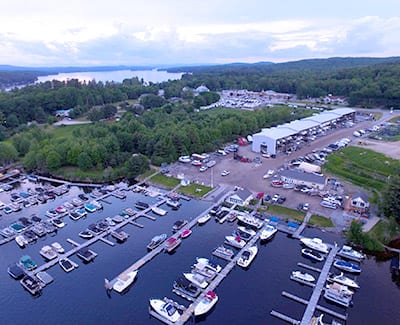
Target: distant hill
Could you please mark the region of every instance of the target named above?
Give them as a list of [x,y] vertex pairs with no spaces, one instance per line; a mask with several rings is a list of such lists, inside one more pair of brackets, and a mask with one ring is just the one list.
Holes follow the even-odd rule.
[[155,68],[155,66],[127,66],[123,65],[115,66],[84,66],[80,67],[75,66],[67,67],[26,67],[7,65],[0,65],[0,71],[30,71],[50,73],[63,73],[76,72],[99,71],[107,71],[130,70],[150,70]]

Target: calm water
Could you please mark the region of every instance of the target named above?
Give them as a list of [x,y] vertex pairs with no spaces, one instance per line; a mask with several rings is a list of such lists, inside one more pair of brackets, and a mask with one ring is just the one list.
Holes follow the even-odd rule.
[[77,79],[82,82],[88,82],[93,80],[105,82],[110,81],[121,82],[125,79],[129,79],[137,76],[139,80],[143,78],[146,83],[151,82],[156,83],[171,80],[177,80],[182,77],[183,73],[170,73],[165,71],[151,70],[140,70],[136,71],[128,70],[120,70],[118,71],[101,71],[83,72],[61,73],[54,75],[43,76],[39,76],[37,82],[44,82],[54,80],[64,81],[72,79]]
[[[72,246],[66,242],[67,237],[81,243],[78,233],[91,223],[107,216],[113,216],[126,207],[133,207],[137,199],[153,204],[156,199],[128,192],[128,199],[122,200],[110,197],[111,205],[104,204],[104,210],[90,215],[86,218],[75,222],[66,217],[67,225],[54,237],[48,236],[22,250],[13,241],[0,247],[0,319],[3,324],[26,324],[28,319],[31,324],[159,324],[148,316],[148,299],[167,296],[187,306],[189,303],[171,292],[173,281],[184,272],[189,271],[197,256],[211,257],[212,250],[223,242],[223,238],[235,229],[236,223],[217,224],[212,219],[205,226],[196,226],[191,234],[172,255],[162,253],[139,270],[138,278],[128,292],[123,295],[113,292],[108,296],[104,288],[104,278],[112,279],[146,253],[146,245],[154,235],[166,232],[170,235],[173,223],[180,218],[191,219],[209,207],[209,202],[182,201],[182,207],[177,211],[172,211],[166,206],[162,206],[169,213],[153,221],[141,217],[138,221],[144,225],[143,229],[130,225],[123,229],[131,234],[126,243],[112,247],[99,241],[90,248],[99,254],[93,263],[83,264],[75,255],[71,258],[81,266],[76,270],[67,274],[57,265],[47,271],[56,279],[52,284],[46,287],[40,297],[34,298],[22,288],[18,281],[14,281],[6,272],[7,265],[18,260],[23,254],[28,254],[40,264],[44,262],[39,253],[40,248],[57,240],[67,249]],[[272,309],[285,313],[300,320],[306,307],[281,296],[283,290],[308,299],[312,293],[310,288],[297,284],[289,279],[291,271],[297,269],[296,262],[311,263],[301,257],[299,242],[279,232],[269,244],[259,246],[259,253],[248,271],[236,266],[216,290],[220,299],[213,311],[204,318],[195,321],[207,324],[285,324],[269,314]],[[361,286],[354,299],[354,306],[348,310],[350,324],[393,324],[395,320],[400,320],[400,309],[395,306],[400,297],[399,288],[392,282],[389,270],[389,262],[378,263],[368,258],[362,265],[363,271],[358,280]],[[82,192],[77,188],[72,188],[69,194],[59,197],[54,201],[11,216],[3,216],[0,222],[2,226],[21,216],[36,213],[44,218],[44,212],[49,208],[53,208]],[[319,236],[329,242],[342,242],[337,236],[312,229],[306,229],[305,236]],[[340,312],[345,312],[341,307],[333,306],[321,299],[320,304]],[[0,200],[8,203],[6,193],[1,193]]]

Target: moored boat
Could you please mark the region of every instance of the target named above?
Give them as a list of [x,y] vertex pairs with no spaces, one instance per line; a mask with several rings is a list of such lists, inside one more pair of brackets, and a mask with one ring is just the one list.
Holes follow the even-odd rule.
[[345,307],[349,307],[352,301],[352,295],[347,294],[339,287],[334,284],[330,286],[330,288],[325,290],[324,293],[324,298],[328,300],[338,304]]
[[335,260],[333,264],[335,267],[341,270],[346,271],[352,273],[361,273],[361,268],[357,265],[353,263],[347,261],[341,260]]
[[310,248],[319,252],[327,254],[329,251],[327,244],[323,243],[323,241],[319,238],[310,238],[304,237],[299,240],[304,244],[304,245]]
[[66,272],[72,272],[70,271],[74,270],[75,266],[70,259],[66,258],[61,258],[58,262],[61,268]]
[[129,236],[129,234],[121,229],[117,229],[119,230],[115,230],[110,233],[112,237],[116,239],[117,241],[122,243],[123,242],[127,240]]
[[21,279],[25,274],[24,270],[21,267],[21,266],[16,263],[13,264],[8,266],[7,271],[10,276],[17,280]]
[[58,242],[53,242],[51,245],[52,248],[59,254],[63,254],[65,251],[61,244]]
[[341,273],[339,274],[331,274],[329,275],[327,280],[330,282],[335,282],[340,284],[345,285],[348,287],[354,288],[358,288],[360,287],[358,283],[350,278],[343,275],[345,274]]
[[267,224],[267,225],[263,226],[265,227],[261,230],[260,236],[260,240],[265,240],[265,241],[270,239],[276,234],[277,230],[277,229],[275,226]]
[[47,245],[44,245],[40,250],[40,254],[47,260],[51,260],[57,257],[57,254],[51,246]]
[[65,226],[65,222],[64,224],[63,220],[59,219],[55,218],[57,219],[52,219],[51,222],[53,225],[59,228],[63,228]]
[[80,234],[78,234],[81,238],[88,239],[93,238],[94,236],[94,235],[91,231],[85,230],[78,233]]
[[192,232],[192,230],[190,229],[184,229],[181,233],[181,238],[186,238],[190,236]]
[[180,207],[181,203],[176,200],[168,199],[166,202],[166,204],[174,209],[178,209]]
[[135,207],[140,210],[144,210],[149,208],[149,204],[145,202],[141,201],[137,201],[135,204]]
[[334,287],[341,292],[342,292],[346,295],[354,295],[355,292],[352,290],[350,290],[348,286],[337,283],[332,283],[334,284],[328,284],[326,285],[326,289],[330,289],[330,288]]
[[338,255],[343,257],[349,259],[356,261],[360,261],[365,258],[365,254],[353,249],[352,247],[345,245],[344,244],[340,250],[339,249]]
[[153,213],[158,214],[156,215],[164,216],[167,212],[167,211],[161,208],[157,207],[152,207],[151,209]]
[[198,296],[200,294],[201,290],[201,289],[184,277],[179,277],[178,279],[174,281],[173,288],[179,292],[194,298]]
[[213,270],[218,273],[219,272],[222,270],[222,267],[214,261],[206,258],[203,258],[197,257],[196,260],[199,264],[200,263],[207,265],[207,267]]
[[136,270],[129,272],[125,275],[120,275],[117,279],[113,286],[113,290],[114,290],[120,293],[126,290],[134,281],[137,275],[138,271],[139,270]]
[[244,268],[247,268],[251,263],[254,259],[258,252],[258,247],[256,246],[252,246],[250,247],[245,249],[241,254],[237,262],[238,265]]
[[251,227],[255,227],[255,228],[259,229],[263,226],[264,222],[261,220],[253,216],[247,214],[245,215],[238,215],[238,220],[244,224]]
[[153,310],[158,314],[167,320],[173,323],[177,321],[180,317],[180,314],[178,310],[174,305],[174,304],[169,301],[162,300],[160,299],[150,299],[150,305]]
[[225,243],[234,247],[238,248],[242,248],[246,245],[246,241],[244,240],[239,236],[225,236]]
[[315,277],[310,274],[302,272],[297,270],[298,271],[292,271],[291,277],[289,278],[293,279],[297,279],[308,282],[313,282],[315,281]]
[[174,224],[172,228],[173,232],[175,232],[183,228],[188,222],[187,220],[177,220]]
[[206,277],[200,274],[196,273],[183,273],[184,277],[190,281],[195,285],[203,289],[205,289],[208,285],[209,284],[206,279]]
[[23,269],[27,271],[31,271],[37,267],[37,265],[35,261],[33,261],[29,255],[25,255],[20,258],[20,264],[23,268]]
[[304,256],[310,259],[317,261],[323,261],[324,259],[324,258],[321,254],[317,252],[307,248],[303,248],[301,251]]
[[210,311],[217,302],[218,301],[218,297],[215,292],[211,291],[208,291],[203,297],[197,305],[195,306],[194,311],[194,315],[197,316],[205,314]]
[[211,253],[215,256],[221,258],[225,260],[231,260],[235,254],[233,250],[222,245],[220,246],[219,246]]
[[170,237],[170,239],[169,237],[165,243],[165,250],[169,253],[173,251],[180,245],[181,241],[181,239],[180,238]]
[[24,235],[19,235],[15,237],[15,240],[19,247],[23,248],[28,244],[28,240],[26,239]]
[[40,293],[41,287],[42,289],[40,281],[28,275],[25,275],[20,281],[21,285],[29,292],[33,295]]
[[205,214],[205,215],[199,218],[197,222],[198,222],[199,225],[202,225],[206,223],[211,219],[211,215],[209,214]]
[[150,242],[147,246],[148,251],[149,250],[152,250],[159,246],[161,244],[166,240],[167,236],[168,235],[164,233],[153,237]]

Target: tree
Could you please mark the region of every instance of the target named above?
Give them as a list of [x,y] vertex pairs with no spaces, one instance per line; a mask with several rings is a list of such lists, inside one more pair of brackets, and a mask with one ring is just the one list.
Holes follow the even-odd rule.
[[3,142],[0,142],[0,163],[4,165],[9,164],[15,161],[18,157],[18,153],[14,146],[11,144]]
[[383,213],[386,217],[395,218],[400,218],[400,176],[396,174],[397,175],[390,175],[390,178],[382,192],[381,208]]
[[126,162],[124,166],[126,171],[126,176],[129,178],[134,178],[141,174],[147,170],[149,169],[149,165],[148,158],[145,156],[141,154],[133,154]]
[[49,152],[46,158],[46,164],[48,168],[48,169],[53,171],[58,169],[61,165],[61,158],[59,154],[54,150],[53,150]]
[[81,170],[86,171],[87,171],[93,167],[93,164],[89,155],[87,152],[84,151],[80,153],[77,160],[78,166]]

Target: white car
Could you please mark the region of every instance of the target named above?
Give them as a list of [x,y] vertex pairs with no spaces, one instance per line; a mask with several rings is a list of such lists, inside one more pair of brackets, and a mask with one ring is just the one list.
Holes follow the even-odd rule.
[[199,168],[200,173],[201,172],[205,172],[208,168],[207,166],[203,166]]
[[274,173],[274,169],[269,169],[266,174],[264,174],[263,178],[265,179],[271,177]]
[[230,174],[230,171],[226,170],[225,170],[221,172],[221,176],[226,176]]

